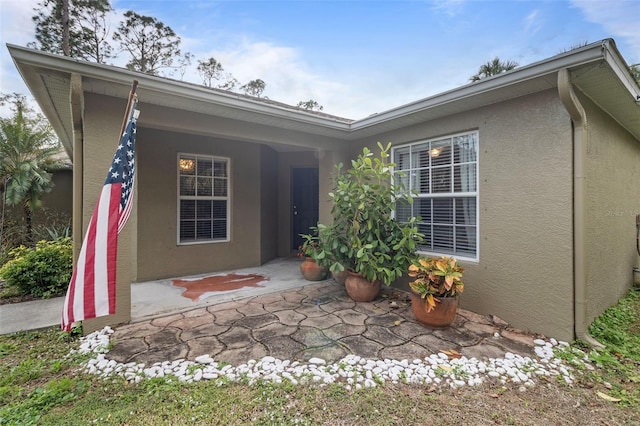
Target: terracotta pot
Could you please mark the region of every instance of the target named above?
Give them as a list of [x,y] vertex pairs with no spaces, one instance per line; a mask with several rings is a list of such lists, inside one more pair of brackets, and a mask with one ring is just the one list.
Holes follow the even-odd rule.
[[411,294],[412,310],[414,315],[419,322],[426,325],[434,327],[445,327],[450,325],[455,318],[457,311],[459,297],[436,297],[436,307],[429,312],[427,312],[427,304],[426,299],[421,298],[419,294],[412,291]]
[[306,280],[313,281],[320,281],[325,279],[327,275],[328,269],[320,266],[311,258],[304,258],[300,266],[301,273]]
[[332,272],[332,276],[334,280],[338,283],[342,285],[344,285],[348,274],[348,270],[344,270],[340,272]]
[[347,293],[351,299],[357,302],[370,302],[377,298],[380,292],[381,285],[381,281],[375,281],[373,282],[369,281],[359,274],[351,272],[348,272],[345,282],[345,286]]

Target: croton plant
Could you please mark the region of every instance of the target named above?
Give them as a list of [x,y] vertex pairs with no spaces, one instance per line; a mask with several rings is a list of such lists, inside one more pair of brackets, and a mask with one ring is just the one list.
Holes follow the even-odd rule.
[[415,279],[409,283],[412,290],[417,293],[427,301],[427,312],[430,312],[436,305],[438,297],[457,297],[464,289],[464,285],[462,281],[462,277],[464,270],[458,263],[455,258],[445,256],[440,258],[421,258],[408,267],[408,276]]

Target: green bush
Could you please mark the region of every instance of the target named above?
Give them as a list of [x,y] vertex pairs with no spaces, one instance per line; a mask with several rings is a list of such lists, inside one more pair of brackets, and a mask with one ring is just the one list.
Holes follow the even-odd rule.
[[72,270],[72,242],[70,238],[63,238],[53,241],[39,241],[34,249],[23,246],[18,247],[10,251],[9,255],[10,259],[0,268],[0,277],[6,280],[7,285],[17,288],[21,294],[30,294],[36,297],[47,298],[64,294],[71,278]]

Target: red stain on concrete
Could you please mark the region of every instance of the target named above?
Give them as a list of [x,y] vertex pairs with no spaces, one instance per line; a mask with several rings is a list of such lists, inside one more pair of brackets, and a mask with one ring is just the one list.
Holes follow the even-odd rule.
[[186,289],[181,295],[188,298],[196,302],[203,294],[210,292],[218,292],[234,290],[246,287],[260,287],[259,283],[269,280],[268,278],[257,274],[244,274],[231,274],[205,277],[197,280],[182,280],[180,279],[172,280],[173,286],[182,287]]

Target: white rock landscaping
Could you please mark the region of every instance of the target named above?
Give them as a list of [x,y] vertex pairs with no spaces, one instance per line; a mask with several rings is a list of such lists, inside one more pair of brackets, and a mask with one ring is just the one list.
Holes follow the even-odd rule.
[[[71,353],[93,354],[83,367],[86,372],[105,378],[120,376],[133,384],[145,379],[166,377],[189,383],[205,380],[214,381],[220,386],[230,382],[241,382],[251,384],[261,381],[280,383],[287,381],[293,384],[316,384],[320,386],[333,383],[343,384],[348,390],[375,387],[387,382],[449,387],[476,386],[488,380],[519,385],[522,391],[535,385],[535,379],[542,376],[556,376],[568,384],[573,383],[575,367],[555,356],[554,348],[570,346],[565,341],[535,339],[534,358],[506,352],[503,358],[492,358],[485,360],[464,357],[452,358],[444,353],[433,354],[423,359],[405,360],[386,359],[382,360],[366,359],[356,355],[349,355],[334,364],[329,365],[321,358],[311,358],[307,363],[278,359],[268,356],[236,366],[217,362],[207,354],[196,357],[194,361],[181,359],[156,363],[150,366],[139,363],[120,363],[108,359],[109,336],[114,332],[109,326],[80,339],[80,347]],[[582,367],[591,368],[583,360],[578,362]]]

